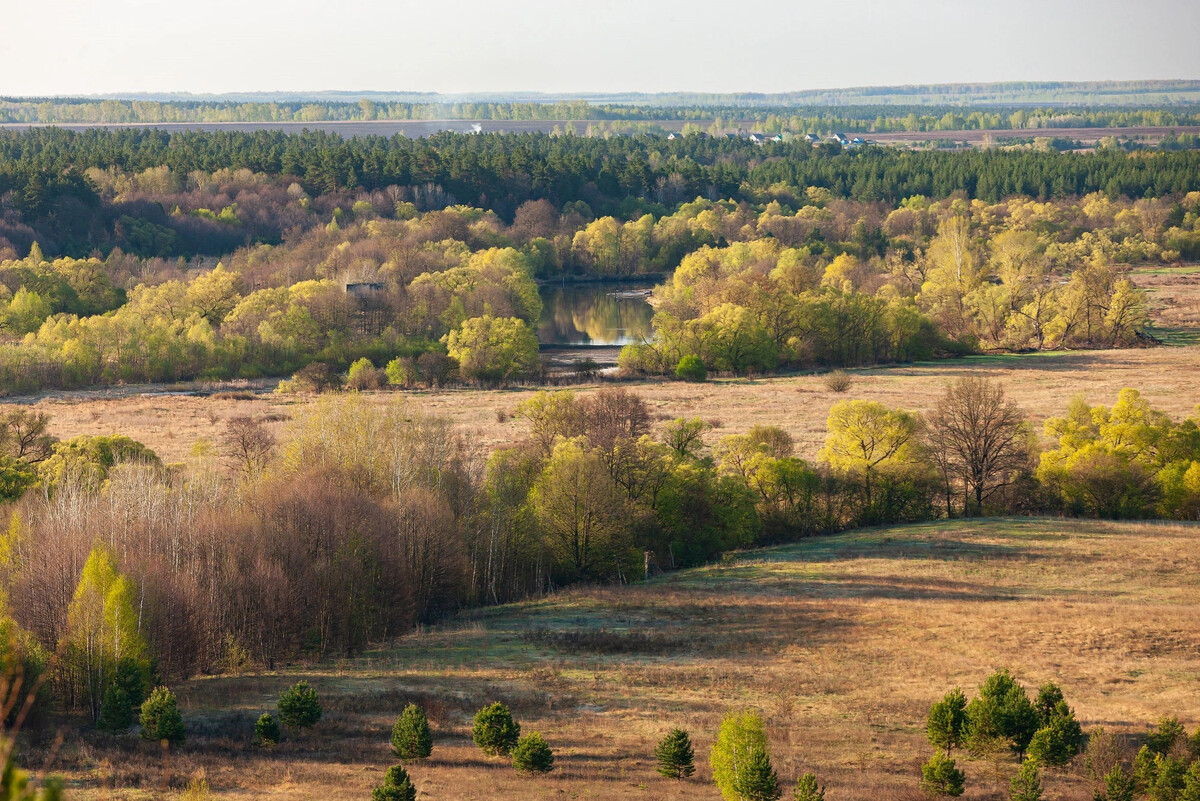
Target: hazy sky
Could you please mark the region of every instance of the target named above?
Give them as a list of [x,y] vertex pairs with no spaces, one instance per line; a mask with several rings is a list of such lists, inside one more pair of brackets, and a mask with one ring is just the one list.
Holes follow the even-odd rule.
[[972,81],[1200,78],[1200,3],[1195,0],[860,0],[762,0],[752,3],[735,0],[425,0],[203,0],[0,0],[3,53],[0,94],[17,95],[152,91],[212,92],[328,89],[455,92],[513,90],[570,91],[775,91],[867,85]]

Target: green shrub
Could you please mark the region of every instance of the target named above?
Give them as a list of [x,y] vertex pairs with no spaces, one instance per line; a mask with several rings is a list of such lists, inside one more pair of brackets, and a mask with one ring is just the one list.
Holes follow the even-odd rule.
[[963,794],[965,776],[963,772],[957,769],[955,761],[945,756],[941,752],[937,752],[921,767],[922,777],[920,784],[922,790],[934,797],[956,797]]
[[798,779],[796,786],[793,792],[793,801],[824,801],[825,795],[824,788],[819,786],[815,775],[811,773],[806,773]]
[[280,696],[278,706],[281,722],[287,727],[297,729],[313,726],[320,720],[323,711],[318,699],[316,690],[308,685],[307,681],[300,681],[294,686],[283,691]]
[[185,738],[182,716],[178,710],[176,697],[168,688],[161,686],[155,688],[141,706],[140,723],[142,728],[140,737],[152,741],[165,741],[173,745],[181,744]]
[[657,763],[657,772],[665,777],[679,779],[691,776],[694,772],[694,751],[688,732],[674,727],[657,745],[654,752]]
[[258,745],[265,747],[269,747],[278,744],[280,737],[280,728],[278,723],[272,715],[268,713],[264,713],[257,720],[254,727],[255,739]]
[[415,801],[416,795],[416,789],[403,766],[397,765],[389,768],[386,772],[384,782],[372,791],[372,801]]
[[383,381],[383,375],[377,370],[369,359],[363,357],[352,363],[349,369],[346,382],[347,388],[355,390],[367,390],[378,389]]
[[927,737],[934,747],[944,749],[948,756],[953,747],[961,747],[965,736],[968,722],[966,712],[967,703],[965,695],[956,687],[941,700],[932,705],[927,717]]
[[683,380],[693,382],[704,382],[707,378],[707,369],[702,359],[698,356],[689,354],[681,358],[676,367],[675,372],[676,377]]
[[553,768],[554,758],[553,753],[545,739],[536,731],[520,738],[512,753],[513,766],[519,773],[530,774],[549,773]]
[[483,708],[476,713],[473,723],[472,738],[476,745],[487,754],[495,756],[504,756],[511,753],[518,743],[520,735],[520,726],[513,719],[509,710],[504,704],[497,702]]
[[1136,794],[1136,784],[1135,779],[1124,771],[1120,764],[1116,764],[1104,777],[1104,789],[1095,793],[1094,797],[1095,801],[1134,801]]
[[426,714],[420,707],[414,704],[408,704],[393,725],[391,740],[394,754],[403,760],[418,760],[430,757],[432,746],[432,738]]

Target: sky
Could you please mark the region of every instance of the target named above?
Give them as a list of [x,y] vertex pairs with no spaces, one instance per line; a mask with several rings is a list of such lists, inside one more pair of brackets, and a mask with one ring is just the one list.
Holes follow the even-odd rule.
[[1017,80],[1114,80],[1200,77],[1200,3],[1195,0],[859,0],[589,0],[340,0],[0,0],[0,38],[4,43],[0,95],[72,95],[102,93],[345,90],[467,92],[784,91],[855,86]]

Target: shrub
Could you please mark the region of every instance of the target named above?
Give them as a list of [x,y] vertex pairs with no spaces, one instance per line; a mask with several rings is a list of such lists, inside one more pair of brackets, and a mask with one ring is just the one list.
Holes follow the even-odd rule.
[[420,707],[414,704],[408,704],[393,726],[391,740],[394,754],[403,760],[418,760],[430,757],[432,746],[432,738],[426,714]]
[[411,388],[420,378],[420,372],[417,365],[417,361],[411,357],[398,357],[387,364],[385,370],[386,379],[390,385],[405,388]]
[[124,688],[118,683],[114,682],[105,690],[100,709],[100,716],[96,726],[100,729],[115,734],[127,731],[133,723],[133,704]]
[[1038,768],[1038,761],[1031,756],[1023,762],[1018,772],[1012,779],[1010,785],[1010,801],[1042,801],[1042,788]]
[[827,374],[824,381],[825,387],[829,390],[836,393],[843,393],[849,390],[853,383],[852,377],[844,370],[838,369]]
[[494,756],[504,756],[510,754],[519,742],[520,726],[513,719],[509,710],[504,704],[497,702],[483,708],[476,713],[473,723],[472,738],[476,745],[487,754]]
[[513,766],[519,773],[532,774],[547,773],[553,769],[554,757],[551,749],[543,737],[536,731],[520,738],[512,753]]
[[1028,752],[1030,757],[1041,763],[1054,766],[1064,766],[1078,754],[1084,739],[1081,728],[1065,701],[1059,701],[1055,710],[1042,727],[1035,733],[1028,746]]
[[280,739],[280,728],[278,723],[272,715],[268,713],[264,713],[258,719],[255,724],[254,731],[256,743],[263,747],[269,747],[277,744]]
[[688,732],[674,727],[658,744],[654,752],[657,763],[657,772],[665,777],[679,779],[691,776],[694,772],[694,751]]
[[397,765],[389,768],[386,772],[384,782],[372,791],[372,801],[416,801],[416,789],[403,766]]
[[806,773],[800,777],[793,792],[793,801],[824,801],[825,795],[824,788],[819,786],[815,775],[811,773]]
[[321,362],[313,362],[296,372],[291,381],[297,390],[306,392],[319,393],[329,390],[338,389],[340,385],[340,378],[337,372],[328,364]]
[[956,797],[963,794],[965,777],[963,772],[957,769],[955,761],[937,752],[921,767],[922,777],[920,784],[922,790],[934,797]]
[[298,729],[315,725],[320,719],[323,711],[318,699],[316,690],[310,687],[306,681],[300,681],[294,686],[283,691],[280,696],[278,706],[281,721],[286,727]]
[[676,367],[675,372],[676,377],[685,381],[694,382],[704,382],[707,378],[707,369],[703,361],[699,356],[693,355],[686,355],[680,359]]
[[383,376],[381,371],[377,370],[369,359],[363,357],[352,363],[349,369],[346,382],[347,388],[355,390],[367,390],[378,389],[383,383]]
[[140,719],[142,739],[153,741],[165,741],[172,745],[181,744],[185,738],[184,727],[181,714],[178,710],[176,697],[168,688],[161,686],[155,688],[141,706]]
[[979,696],[967,706],[969,745],[977,752],[987,751],[991,743],[1005,740],[1014,751],[1023,754],[1040,724],[1039,716],[1024,689],[1007,670],[998,670],[986,679],[981,687]]

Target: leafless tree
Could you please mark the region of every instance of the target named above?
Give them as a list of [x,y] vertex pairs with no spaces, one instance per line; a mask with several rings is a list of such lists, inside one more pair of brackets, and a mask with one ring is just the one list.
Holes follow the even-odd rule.
[[223,440],[226,458],[234,468],[246,474],[257,474],[266,466],[276,446],[276,439],[261,421],[248,416],[240,416],[228,419]]
[[951,498],[957,488],[962,490],[964,514],[982,515],[985,502],[997,491],[1006,486],[1031,466],[1031,432],[1023,410],[1007,398],[1001,385],[984,377],[971,375],[963,377],[950,386],[926,421],[923,438],[927,455],[942,475],[946,488],[948,515],[951,511]]

